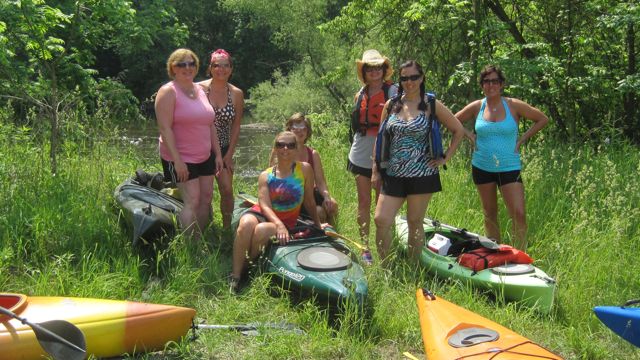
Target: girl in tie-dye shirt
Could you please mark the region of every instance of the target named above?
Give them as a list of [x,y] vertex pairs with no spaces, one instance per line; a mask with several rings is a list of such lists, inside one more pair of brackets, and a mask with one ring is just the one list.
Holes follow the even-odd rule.
[[296,161],[298,143],[295,134],[286,130],[275,137],[274,148],[277,160],[276,165],[262,172],[258,180],[258,203],[243,215],[240,219],[234,243],[232,272],[229,278],[230,291],[235,292],[247,262],[259,256],[266,246],[270,238],[275,236],[280,245],[285,245],[290,238],[289,229],[295,225],[303,205],[317,227],[321,227],[316,209],[313,191],[314,185],[314,174],[310,164]]

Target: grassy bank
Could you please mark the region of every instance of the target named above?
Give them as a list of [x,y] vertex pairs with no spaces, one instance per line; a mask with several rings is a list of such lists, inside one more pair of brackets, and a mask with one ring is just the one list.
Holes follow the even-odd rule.
[[[311,302],[292,302],[288,296],[270,296],[267,278],[257,278],[240,297],[229,296],[223,279],[229,270],[229,244],[219,245],[218,232],[210,231],[208,244],[193,244],[178,236],[154,256],[134,248],[119,226],[111,195],[116,185],[140,167],[150,168],[129,143],[95,143],[92,147],[67,145],[59,165],[60,173],[53,177],[48,172],[48,150],[19,129],[0,127],[0,190],[6,195],[0,199],[0,290],[35,295],[57,295],[136,300],[194,307],[208,324],[287,321],[306,329],[305,337],[270,329],[254,338],[222,330],[201,331],[196,341],[187,340],[165,352],[162,358],[197,359],[210,358],[377,359],[401,358],[402,351],[423,354],[414,296],[416,287],[425,286],[448,299],[501,323],[571,359],[640,359],[637,350],[603,327],[591,312],[592,306],[615,304],[640,296],[638,245],[640,239],[639,220],[640,186],[638,149],[625,145],[595,147],[533,142],[524,151],[527,208],[530,230],[530,251],[537,265],[559,281],[555,309],[549,316],[494,301],[458,283],[439,282],[399,260],[391,273],[374,266],[368,269],[371,311],[367,317],[349,311],[335,323],[330,321],[326,309]],[[317,117],[313,144],[322,154],[331,192],[340,204],[339,231],[357,239],[355,183],[344,169],[348,143],[342,129],[327,125],[329,120]],[[470,176],[468,159],[463,148],[442,175],[444,191],[435,195],[427,214],[451,224],[482,233],[482,213]],[[509,238],[506,213],[501,212],[502,227]],[[255,193],[253,186],[243,185],[242,190]]]

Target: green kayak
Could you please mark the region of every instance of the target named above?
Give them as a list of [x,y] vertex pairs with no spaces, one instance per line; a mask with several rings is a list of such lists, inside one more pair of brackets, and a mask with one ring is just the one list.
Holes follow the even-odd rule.
[[[312,223],[301,219],[296,227],[290,230],[294,237],[287,245],[270,244],[260,262],[261,271],[271,275],[274,284],[283,288],[297,293],[304,297],[314,297],[318,300],[334,305],[354,304],[361,306],[365,303],[368,292],[368,284],[362,266],[358,263],[358,259],[342,241],[326,236],[323,231],[314,227]],[[236,198],[231,228],[236,229],[240,218],[255,202],[255,198],[243,195]]]
[[[426,245],[430,240],[449,239],[452,250],[458,244],[472,240],[481,242],[490,240],[476,234],[425,218],[424,222],[425,238],[425,246],[422,251],[420,259],[421,264],[431,273],[439,277],[459,280],[478,288],[490,290],[510,301],[516,301],[545,313],[550,311],[554,302],[555,281],[542,270],[529,264],[510,264],[486,269],[475,272],[471,269],[460,265],[457,261],[457,254],[440,255]],[[402,248],[406,250],[408,229],[406,219],[397,215],[395,222],[397,234]]]
[[141,183],[133,179],[127,179],[116,188],[114,192],[114,197],[122,219],[127,228],[131,230],[132,240],[133,246],[140,243],[147,244],[156,241],[166,235],[172,235],[176,230],[176,215],[183,209],[183,203],[179,200],[161,191]]

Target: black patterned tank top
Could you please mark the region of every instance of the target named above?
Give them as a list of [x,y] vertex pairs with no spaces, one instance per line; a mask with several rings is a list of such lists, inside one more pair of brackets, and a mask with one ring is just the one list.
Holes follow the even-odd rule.
[[213,106],[216,115],[215,119],[215,123],[217,134],[219,139],[220,147],[223,148],[228,147],[230,143],[231,130],[231,126],[235,118],[236,114],[231,95],[231,91],[227,85],[227,103],[224,107],[220,108]]

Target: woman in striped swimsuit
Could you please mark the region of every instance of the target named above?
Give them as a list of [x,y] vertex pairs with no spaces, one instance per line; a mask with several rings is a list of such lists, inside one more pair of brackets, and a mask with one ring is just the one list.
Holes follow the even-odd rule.
[[376,240],[378,254],[383,262],[388,257],[391,240],[391,227],[398,211],[405,201],[407,201],[407,220],[409,231],[408,245],[411,258],[417,262],[422,249],[424,238],[423,221],[429,201],[433,193],[441,190],[438,167],[444,165],[454,154],[464,134],[463,128],[448,108],[436,100],[437,120],[453,133],[452,141],[443,158],[433,159],[427,155],[428,139],[427,133],[429,113],[432,109],[427,109],[423,70],[416,61],[408,61],[400,66],[400,84],[398,96],[387,102],[382,113],[387,122],[387,127],[391,134],[389,166],[384,177],[382,179],[374,161],[372,182],[382,181],[382,191],[375,210]]
[[232,61],[228,52],[222,49],[218,49],[211,54],[208,73],[212,78],[198,83],[203,87],[216,114],[215,123],[223,158],[224,167],[216,178],[220,194],[220,206],[223,222],[223,228],[228,229],[230,226],[234,203],[232,187],[234,166],[233,157],[239,136],[241,120],[243,115],[244,99],[243,91],[229,82],[233,69]]

